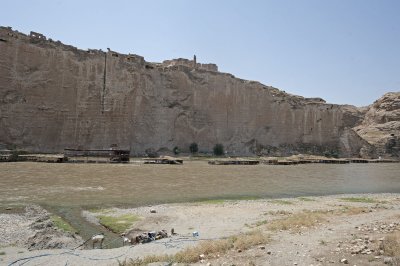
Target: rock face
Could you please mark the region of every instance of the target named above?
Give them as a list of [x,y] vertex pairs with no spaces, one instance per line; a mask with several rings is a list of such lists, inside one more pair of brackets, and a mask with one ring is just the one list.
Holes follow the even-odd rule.
[[390,155],[394,157],[400,157],[400,92],[390,92],[392,93],[387,93],[368,107],[362,123],[354,128],[358,135],[367,141],[376,148],[376,153],[381,156]]
[[[215,64],[202,64],[186,59],[167,60],[162,63],[150,63],[136,55],[126,55],[111,51],[90,50],[85,51],[48,39],[39,33],[32,33],[28,36],[4,27],[0,27],[0,143],[16,146],[34,152],[62,152],[64,148],[107,148],[113,144],[130,149],[133,155],[143,155],[147,149],[162,152],[172,151],[175,146],[188,153],[190,143],[197,142],[201,152],[210,152],[216,143],[222,143],[229,154],[237,155],[250,154],[283,155],[295,153],[336,153],[342,156],[360,156],[360,149],[365,157],[371,155],[374,149],[373,144],[366,141],[360,129],[357,134],[353,129],[362,124],[364,112],[354,107],[329,104],[318,98],[306,98],[288,94],[275,88],[256,82],[239,79],[230,74],[219,72]],[[370,108],[366,114],[372,119],[374,110]]]

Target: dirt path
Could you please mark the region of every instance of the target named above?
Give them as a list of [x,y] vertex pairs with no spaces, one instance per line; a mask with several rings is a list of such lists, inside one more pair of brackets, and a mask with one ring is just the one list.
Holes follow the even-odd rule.
[[[360,195],[343,195],[273,200],[223,201],[183,204],[171,204],[128,209],[110,209],[111,215],[134,214],[143,218],[132,228],[148,231],[174,228],[179,235],[145,244],[114,249],[76,250],[72,251],[67,249],[28,251],[24,248],[16,246],[0,248],[5,254],[0,256],[0,264],[6,265],[19,259],[31,257],[31,260],[22,260],[14,265],[69,265],[118,265],[118,260],[142,258],[154,254],[173,254],[187,247],[196,245],[203,240],[214,240],[255,230],[260,230],[270,235],[271,239],[269,243],[255,246],[247,250],[232,250],[225,254],[212,254],[205,256],[199,265],[209,264],[214,265],[344,265],[339,261],[345,258],[350,265],[382,265],[386,255],[380,255],[379,239],[389,233],[400,229],[400,194],[364,194]],[[309,226],[300,226],[293,222],[284,229],[273,230],[270,226],[297,217],[303,213],[317,213],[321,217]],[[191,236],[194,231],[199,232],[199,237]],[[26,221],[22,221],[20,228],[24,228]],[[157,213],[151,213],[149,209],[154,209]]]

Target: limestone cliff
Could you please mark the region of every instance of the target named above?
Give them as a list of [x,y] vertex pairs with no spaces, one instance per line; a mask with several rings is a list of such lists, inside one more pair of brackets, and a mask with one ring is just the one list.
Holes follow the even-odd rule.
[[147,149],[170,151],[176,146],[187,152],[190,143],[197,142],[201,151],[210,152],[216,143],[223,143],[229,155],[258,154],[281,155],[296,153],[337,153],[342,156],[359,156],[361,149],[366,157],[371,154],[374,147],[353,130],[362,120],[364,113],[355,107],[329,104],[318,98],[306,98],[289,94],[258,82],[242,80],[230,74],[219,72],[215,64],[200,64],[193,60],[178,59],[151,64],[138,55],[126,55],[111,51],[91,50],[85,51],[51,40],[40,34],[32,33],[28,36],[4,27],[0,27],[0,143],[9,144],[34,152],[61,152],[65,148],[107,148],[114,143],[123,148],[130,148],[133,155],[143,155]]
[[381,156],[390,155],[396,157],[400,157],[400,92],[390,92],[392,93],[387,93],[368,107],[364,118],[361,124],[353,128],[358,134],[358,135],[367,141],[376,148],[377,154]]

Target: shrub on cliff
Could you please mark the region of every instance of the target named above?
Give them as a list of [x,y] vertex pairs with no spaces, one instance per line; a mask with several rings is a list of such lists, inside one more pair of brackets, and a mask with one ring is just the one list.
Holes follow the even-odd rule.
[[214,155],[219,156],[225,155],[224,154],[224,148],[222,144],[216,144],[213,149],[213,151]]
[[173,149],[173,153],[176,155],[177,155],[181,152],[180,151],[179,147],[175,146]]
[[194,142],[190,144],[189,149],[192,154],[194,154],[198,152],[198,144]]

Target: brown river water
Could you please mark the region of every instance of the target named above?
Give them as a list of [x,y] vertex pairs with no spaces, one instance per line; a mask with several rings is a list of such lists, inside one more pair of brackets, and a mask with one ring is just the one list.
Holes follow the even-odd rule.
[[108,164],[59,164],[20,162],[16,163],[0,163],[0,205],[7,205],[17,203],[37,203],[52,206],[90,207],[97,206],[136,206],[161,203],[192,201],[207,199],[222,198],[226,199],[291,197],[348,193],[367,193],[400,192],[400,163],[374,164],[347,164],[343,165],[321,164],[312,164],[289,166],[261,165],[248,166],[220,165],[208,165],[206,161],[185,161],[183,165]]
[[243,199],[289,197],[354,193],[367,193],[400,192],[400,163],[376,164],[347,164],[343,165],[321,164],[312,164],[289,166],[261,165],[248,166],[232,165],[208,165],[206,161],[185,161],[183,165],[148,165],[136,163],[126,164],[57,164],[28,162],[0,163],[0,210],[4,212],[4,207],[34,203],[40,204],[48,210],[61,216],[75,228],[84,239],[88,239],[94,234],[102,232],[106,235],[105,245],[112,249],[121,246],[119,236],[101,226],[90,223],[81,214],[81,210],[96,207],[132,207],[162,203],[195,201],[209,199]]

